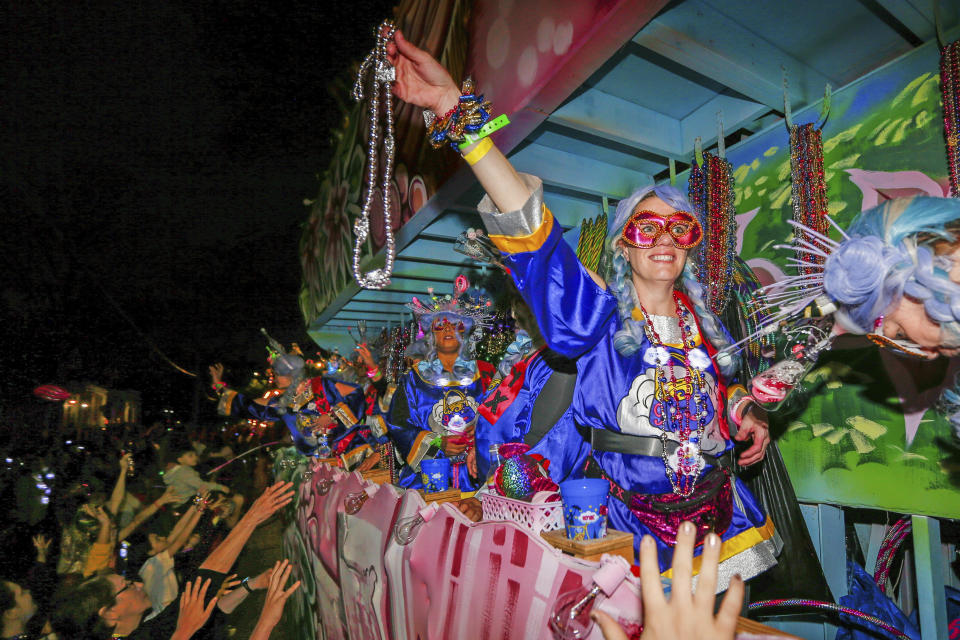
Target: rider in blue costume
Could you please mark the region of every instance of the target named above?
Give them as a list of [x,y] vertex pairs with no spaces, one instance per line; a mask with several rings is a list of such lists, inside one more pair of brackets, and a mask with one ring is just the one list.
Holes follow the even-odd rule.
[[353,467],[371,453],[371,447],[366,441],[358,442],[355,436],[364,410],[364,398],[362,388],[326,377],[305,378],[305,363],[300,355],[286,352],[273,340],[270,363],[276,378],[277,390],[263,397],[252,398],[227,387],[222,381],[222,364],[210,367],[214,389],[221,393],[217,411],[224,416],[246,416],[265,421],[282,421],[290,432],[296,449],[303,455],[344,456],[349,467]]
[[456,296],[434,297],[425,305],[416,298],[410,306],[425,334],[420,343],[412,346],[423,358],[400,379],[392,399],[388,417],[389,435],[406,465],[401,472],[399,484],[406,487],[421,487],[420,462],[426,458],[450,458],[453,465],[451,486],[469,491],[475,484],[468,470],[467,455],[473,444],[473,435],[477,417],[477,400],[487,388],[496,371],[489,363],[469,358],[469,336],[475,324],[486,316],[486,307],[465,297],[468,284],[462,276],[457,281]]
[[[578,379],[571,408],[582,437],[594,449],[581,473],[606,478],[611,482],[610,526],[635,533],[637,546],[642,536],[650,533],[657,545],[662,573],[668,577],[679,519],[694,521],[700,541],[714,528],[722,538],[718,585],[723,590],[735,574],[749,579],[773,565],[781,544],[772,524],[747,489],[732,476],[733,443],[727,419],[741,425],[736,439],[754,441],[738,460],[745,465],[761,461],[769,438],[765,416],[740,385],[728,387],[724,376],[735,369],[729,357],[717,362],[712,356],[731,341],[719,321],[703,304],[704,293],[686,262],[687,252],[703,238],[702,223],[688,213],[692,208],[680,192],[670,187],[646,188],[621,201],[608,229],[609,283],[580,264],[543,201],[543,185],[536,177],[519,175],[489,137],[461,149],[487,194],[479,207],[490,238],[501,251],[515,283],[536,318],[547,344],[558,354],[577,359]],[[387,49],[397,76],[392,91],[402,99],[456,119],[458,107],[473,110],[480,101],[473,95],[462,96],[447,72],[427,54],[399,37]],[[456,129],[443,117],[437,126],[456,144]]]

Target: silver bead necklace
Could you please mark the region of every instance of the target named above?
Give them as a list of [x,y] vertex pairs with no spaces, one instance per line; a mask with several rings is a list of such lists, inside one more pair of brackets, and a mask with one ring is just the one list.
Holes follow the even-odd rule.
[[[395,149],[391,89],[396,76],[394,67],[388,62],[386,46],[392,39],[397,28],[391,20],[385,20],[377,30],[376,46],[361,64],[351,96],[358,102],[364,99],[363,83],[366,75],[373,69],[373,89],[370,95],[366,193],[362,210],[354,225],[355,241],[352,264],[354,277],[360,287],[379,290],[389,285],[395,258],[395,240],[392,228],[391,213],[391,179],[394,165]],[[385,231],[385,265],[363,275],[360,266],[362,248],[370,233],[370,212],[377,180],[380,127],[379,122],[380,90],[383,90],[384,122],[384,147],[385,159],[381,180],[381,186]]]

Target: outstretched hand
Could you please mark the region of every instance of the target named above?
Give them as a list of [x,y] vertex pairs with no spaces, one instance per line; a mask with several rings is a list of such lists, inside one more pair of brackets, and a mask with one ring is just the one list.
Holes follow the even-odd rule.
[[459,102],[460,91],[456,83],[445,68],[430,54],[406,40],[401,31],[396,30],[393,41],[387,45],[387,54],[389,62],[396,68],[396,78],[393,84],[393,93],[403,101],[425,108],[433,110],[438,116],[442,116]]
[[[714,609],[721,540],[715,533],[708,534],[703,547],[701,567],[695,594],[692,587],[693,559],[696,531],[691,523],[683,522],[679,531],[672,564],[673,580],[669,601],[665,596],[661,582],[656,543],[649,535],[643,537],[640,548],[641,586],[643,605],[643,630],[640,640],[654,640],[682,638],[692,640],[733,639],[744,594],[743,580],[738,576],[733,577],[716,615]],[[624,631],[610,616],[596,609],[591,615],[600,627],[605,640],[627,640]]]
[[208,370],[210,374],[211,378],[213,384],[217,384],[222,382],[224,367],[222,363],[216,363],[216,364],[209,366]]
[[301,583],[300,579],[293,583],[290,587],[286,589],[286,584],[293,568],[288,559],[276,562],[270,575],[267,593],[258,624],[272,629],[280,620],[286,600],[297,590]]

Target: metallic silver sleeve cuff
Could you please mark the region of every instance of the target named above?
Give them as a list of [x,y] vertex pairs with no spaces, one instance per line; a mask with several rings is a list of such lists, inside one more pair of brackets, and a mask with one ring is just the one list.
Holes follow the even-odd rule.
[[489,235],[499,235],[511,237],[519,237],[531,235],[540,227],[543,221],[543,185],[541,179],[535,176],[521,173],[520,177],[531,192],[529,197],[520,210],[503,213],[498,210],[488,195],[484,196],[477,207]]

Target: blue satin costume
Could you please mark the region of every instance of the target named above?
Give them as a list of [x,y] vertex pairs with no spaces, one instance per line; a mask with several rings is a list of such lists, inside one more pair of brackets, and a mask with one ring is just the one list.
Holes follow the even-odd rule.
[[[515,363],[508,375],[497,385],[489,389],[480,401],[479,418],[476,430],[477,463],[479,478],[489,478],[491,463],[489,451],[490,445],[524,441],[526,435],[530,431],[534,405],[546,383],[554,372],[543,356],[543,349],[528,351],[519,362]],[[530,453],[543,455],[550,460],[548,471],[552,479],[558,483],[567,479],[570,471],[581,468],[590,449],[577,433],[571,410],[567,409],[557,423],[531,449]]]
[[247,415],[259,420],[284,422],[291,434],[295,445],[300,454],[309,456],[317,453],[319,439],[311,434],[311,428],[317,425],[321,415],[329,413],[336,418],[336,425],[328,432],[327,441],[334,455],[345,455],[351,466],[365,457],[371,448],[369,429],[360,422],[365,411],[363,389],[343,382],[353,390],[345,395],[337,387],[337,381],[326,377],[317,377],[309,380],[312,397],[297,410],[289,409],[281,414],[278,397],[272,398],[265,406],[242,394],[231,390],[226,390],[221,397],[219,411],[222,415],[231,416]]
[[[477,401],[489,385],[495,371],[489,363],[476,360],[476,369],[472,379],[451,380],[442,385],[426,381],[424,374],[428,367],[440,365],[438,360],[431,363],[422,360],[418,365],[403,375],[393,396],[388,417],[389,435],[405,464],[400,473],[398,485],[411,488],[421,488],[423,484],[420,473],[420,461],[426,458],[438,458],[447,457],[440,447],[431,444],[443,431],[445,396],[447,406],[461,399],[460,393],[467,399],[463,414],[472,425],[475,420]],[[451,487],[457,486],[463,491],[472,491],[475,487],[464,462],[454,465],[456,478],[451,478]],[[469,420],[471,410],[474,421]]]
[[[598,286],[563,239],[562,231],[543,202],[542,184],[535,176],[522,176],[532,194],[521,210],[500,214],[487,195],[478,206],[492,241],[501,251],[515,283],[538,322],[541,333],[553,350],[569,358],[577,358],[578,378],[571,409],[574,421],[583,427],[658,438],[663,430],[662,403],[654,400],[656,358],[665,363],[665,348],[675,368],[677,380],[682,380],[684,359],[681,345],[656,348],[646,338],[638,352],[626,358],[614,349],[613,336],[621,327],[616,296]],[[735,482],[733,521],[723,535],[718,582],[722,589],[737,572],[746,580],[772,566],[782,544],[773,526],[743,482]],[[594,450],[591,454],[606,474],[622,488],[647,494],[672,493],[662,457],[634,455]],[[703,372],[713,404],[708,409],[708,424],[701,447],[705,454],[719,455],[735,446],[727,432],[725,386],[709,354],[712,350],[698,338],[689,360]],[[582,447],[584,440],[573,428],[551,445],[540,446],[540,453],[552,459],[551,472],[582,476],[583,469],[553,469],[577,461],[566,449]],[[650,533],[622,502],[611,496],[608,503],[610,527],[634,533],[636,552],[642,535]],[[655,536],[658,547],[661,572],[671,578],[672,548]],[[699,557],[694,559],[694,570],[699,571]],[[709,465],[702,470],[701,478],[711,469]],[[669,389],[678,395],[681,389]]]

